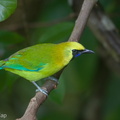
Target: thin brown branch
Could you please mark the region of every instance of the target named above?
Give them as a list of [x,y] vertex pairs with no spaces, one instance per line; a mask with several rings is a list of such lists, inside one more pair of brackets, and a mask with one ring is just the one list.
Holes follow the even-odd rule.
[[97,1],[98,0],[84,0],[81,10],[75,23],[75,25],[72,33],[69,39],[69,41],[79,41],[80,38],[82,34],[86,24],[89,16],[93,7]]
[[99,49],[99,52],[101,56],[105,59],[105,61],[111,69],[112,70],[116,71],[118,74],[120,70],[120,35],[115,25],[111,20],[107,14],[105,14],[105,13],[100,7],[100,5],[96,5],[91,13],[91,14],[88,21],[88,25],[97,38],[101,44],[102,45],[102,49]]
[[[37,120],[36,115],[40,105],[46,100],[47,96],[40,92],[37,92],[35,96],[31,99],[26,110],[24,114],[21,118],[15,120]],[[42,89],[44,89],[48,91],[48,94],[54,89],[57,87],[57,83],[52,80],[50,80],[48,79],[42,87]],[[53,76],[56,77],[58,80],[63,70],[62,70],[60,71]]]
[[[85,26],[91,10],[94,5],[96,2],[96,0],[84,0],[84,2],[81,9],[80,14],[79,13],[78,18],[75,24],[75,26],[69,40],[67,41],[78,41],[82,34],[83,30]],[[36,120],[36,116],[38,109],[42,103],[46,100],[47,97],[42,93],[41,92],[37,92],[36,94],[31,100],[28,106],[24,115],[22,115],[24,116],[16,120]],[[56,82],[49,80],[43,85],[43,87],[42,88],[48,91],[49,94],[53,89],[55,89],[57,85]],[[58,80],[63,70],[61,70],[61,71],[54,75]]]

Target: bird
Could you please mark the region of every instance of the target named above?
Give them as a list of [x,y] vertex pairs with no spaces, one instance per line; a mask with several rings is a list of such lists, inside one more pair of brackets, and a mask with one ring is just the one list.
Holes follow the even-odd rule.
[[37,81],[41,79],[49,77],[53,75],[62,69],[69,64],[70,61],[84,53],[95,53],[91,50],[86,49],[83,45],[77,42],[61,42],[61,43],[54,44],[56,43],[44,43],[38,44],[25,48],[22,49],[16,52],[9,57],[0,61],[0,68],[18,75],[33,83],[37,88],[37,89],[43,93],[43,94],[48,95],[47,91],[41,88],[36,82]]

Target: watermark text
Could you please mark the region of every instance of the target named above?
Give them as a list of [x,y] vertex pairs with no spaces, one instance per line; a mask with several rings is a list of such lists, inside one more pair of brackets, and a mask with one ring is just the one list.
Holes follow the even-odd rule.
[[3,113],[0,113],[0,118],[4,119],[7,118],[7,114]]

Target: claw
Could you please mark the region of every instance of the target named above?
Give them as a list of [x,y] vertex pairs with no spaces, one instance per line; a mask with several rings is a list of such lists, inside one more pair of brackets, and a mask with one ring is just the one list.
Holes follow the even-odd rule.
[[57,83],[58,84],[59,84],[58,79],[52,76],[45,78],[45,80],[51,80]]
[[32,81],[32,82],[37,88],[36,92],[40,92],[39,91],[46,95],[47,97],[48,95],[48,91],[43,89],[38,86],[36,82]]

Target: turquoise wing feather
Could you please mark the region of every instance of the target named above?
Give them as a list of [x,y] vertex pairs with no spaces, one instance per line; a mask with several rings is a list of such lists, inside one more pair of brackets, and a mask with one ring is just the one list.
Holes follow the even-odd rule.
[[32,51],[34,50],[30,51],[28,50],[30,49],[26,49],[26,52],[23,48],[23,50],[19,51],[8,58],[9,59],[4,60],[5,62],[5,64],[1,67],[4,68],[8,68],[20,70],[29,71],[34,71],[32,72],[37,71],[35,72],[42,70],[45,66],[46,65],[48,64],[46,63],[44,63],[42,59],[44,57],[40,58],[42,57],[38,56],[38,54],[35,54],[35,51],[33,55]]
[[30,72],[34,71],[32,72],[37,71],[38,71],[44,68],[45,67],[40,66],[42,65],[38,66],[38,68],[34,69],[29,69],[19,64],[10,64],[6,66],[5,64],[2,68],[9,68],[14,69],[28,71],[32,71]]
[[20,70],[29,71],[34,71],[32,72],[37,71],[38,71],[44,68],[46,64],[42,63],[35,64],[31,62],[33,61],[29,61],[26,59],[22,59],[22,60],[19,58],[10,58],[10,60],[9,58],[7,62],[6,60],[6,63],[1,67],[4,68],[8,68]]
[[0,69],[4,69],[2,67],[5,63],[5,61],[1,60],[0,63]]

